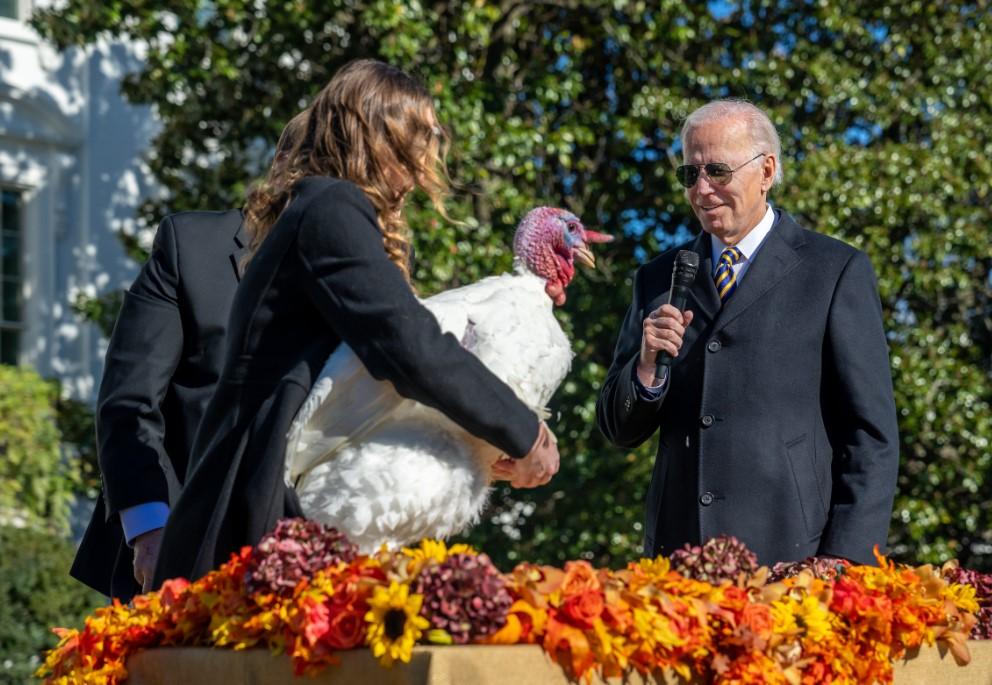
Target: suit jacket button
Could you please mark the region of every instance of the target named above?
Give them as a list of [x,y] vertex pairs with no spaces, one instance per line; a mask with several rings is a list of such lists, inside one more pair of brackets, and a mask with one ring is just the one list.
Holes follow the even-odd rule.
[[709,427],[713,425],[714,421],[714,417],[708,414],[702,416],[700,420],[702,427]]
[[722,348],[722,343],[718,340],[713,339],[709,342],[707,346],[708,351],[712,353],[719,352]]
[[630,411],[631,405],[631,401],[629,397],[625,399],[625,410]]
[[700,496],[699,500],[700,504],[704,506],[708,506],[712,504],[714,500],[713,494],[709,492],[705,492]]

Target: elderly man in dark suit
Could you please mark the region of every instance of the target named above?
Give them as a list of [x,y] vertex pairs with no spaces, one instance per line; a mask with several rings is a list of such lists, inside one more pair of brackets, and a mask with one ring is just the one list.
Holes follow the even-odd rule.
[[[224,357],[227,322],[248,240],[239,210],[184,212],[167,216],[160,224],[149,259],[126,294],[106,354],[96,411],[98,454],[104,487],[70,572],[73,577],[106,595],[126,601],[144,589],[149,590],[164,524],[185,478],[193,438],[220,373]],[[287,125],[278,143],[276,163],[298,138],[305,120],[300,114]]]
[[[802,228],[786,213],[767,204],[768,192],[781,175],[780,139],[767,116],[751,104],[738,101],[716,101],[696,110],[686,121],[681,134],[684,162],[676,174],[703,229],[699,237],[644,264],[636,271],[633,296],[597,406],[598,426],[617,446],[636,447],[659,430],[659,446],[647,499],[645,548],[648,555],[668,554],[686,543],[698,543],[718,534],[732,534],[746,543],[765,564],[827,554],[860,562],[872,561],[872,547],[885,545],[895,488],[898,459],[898,435],[886,340],[873,268],[866,255],[841,242]],[[684,314],[668,304],[676,253],[684,248],[698,252],[700,267]],[[675,357],[669,372],[656,379],[656,358],[661,350]]]

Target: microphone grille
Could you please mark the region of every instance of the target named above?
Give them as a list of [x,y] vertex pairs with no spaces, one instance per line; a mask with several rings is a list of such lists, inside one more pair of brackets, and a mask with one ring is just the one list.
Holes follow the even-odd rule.
[[699,254],[690,250],[680,250],[676,256],[675,270],[684,272],[691,283],[694,278],[699,266]]

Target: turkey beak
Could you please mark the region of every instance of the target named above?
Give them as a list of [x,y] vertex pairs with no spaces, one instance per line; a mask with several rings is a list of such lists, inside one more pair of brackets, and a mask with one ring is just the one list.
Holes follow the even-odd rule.
[[614,236],[586,229],[584,232],[584,241],[577,246],[573,251],[575,259],[584,265],[595,270],[595,257],[589,248],[589,244],[604,243],[613,242]]
[[587,245],[583,243],[573,248],[573,254],[576,261],[592,269],[595,269],[595,257]]

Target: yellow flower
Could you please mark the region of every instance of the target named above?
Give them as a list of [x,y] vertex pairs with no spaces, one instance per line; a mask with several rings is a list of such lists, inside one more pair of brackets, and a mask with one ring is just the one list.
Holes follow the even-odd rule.
[[945,591],[946,595],[956,607],[965,611],[977,614],[980,608],[976,597],[976,588],[970,585],[958,584],[950,584]]
[[783,635],[792,635],[799,632],[799,627],[797,623],[794,611],[794,602],[787,597],[771,603],[770,607],[773,621],[773,633]]
[[634,608],[632,613],[634,630],[637,636],[653,651],[657,645],[667,648],[682,646],[686,641],[678,635],[668,618],[659,613],[638,608]]
[[807,596],[799,600],[788,597],[782,599],[771,604],[771,610],[773,621],[773,632],[777,634],[788,635],[804,634],[808,638],[815,640],[820,640],[829,636],[832,627],[830,611],[815,597]]
[[797,621],[806,629],[806,636],[814,640],[820,640],[829,636],[832,627],[831,622],[831,615],[826,607],[815,597],[806,596],[796,608]]
[[[467,544],[456,544],[449,549],[442,540],[424,539],[417,548],[404,548],[400,551],[408,560],[405,566],[405,575],[401,570],[398,580],[405,581],[417,575],[427,562],[442,563],[450,556],[456,554],[477,554],[476,550]],[[397,562],[403,557],[396,557]]]
[[471,546],[463,544],[457,544],[448,549],[444,541],[431,539],[423,539],[418,548],[403,548],[402,553],[413,560],[421,562],[432,560],[442,564],[450,555],[465,553],[475,553],[475,551]]
[[429,622],[419,614],[423,601],[423,595],[409,594],[409,586],[392,582],[388,588],[378,586],[369,602],[370,609],[364,617],[369,624],[367,639],[373,654],[385,666],[391,666],[395,660],[410,662],[413,647],[425,629],[429,627]]
[[628,668],[628,648],[624,636],[613,633],[608,629],[602,619],[596,618],[593,624],[593,629],[598,645],[598,654],[603,662],[614,665],[621,673]]
[[652,579],[652,581],[657,582],[665,578],[671,570],[671,565],[670,560],[666,557],[660,556],[654,559],[643,558],[637,563],[645,575]]

